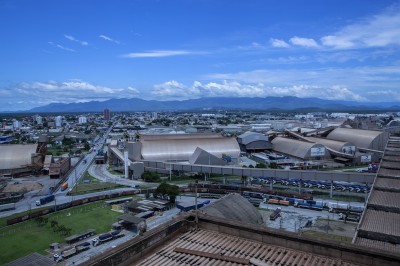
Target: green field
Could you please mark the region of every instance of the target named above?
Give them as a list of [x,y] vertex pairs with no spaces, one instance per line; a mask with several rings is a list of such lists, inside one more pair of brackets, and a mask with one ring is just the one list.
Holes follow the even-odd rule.
[[65,210],[45,216],[49,221],[45,226],[39,226],[35,219],[18,224],[0,229],[0,248],[1,252],[0,261],[0,265],[5,263],[34,252],[38,252],[44,255],[49,254],[45,251],[53,242],[63,243],[66,236],[64,236],[59,233],[54,232],[50,225],[50,220],[55,220],[60,224],[72,229],[71,234],[79,233],[91,229],[95,229],[97,233],[108,232],[111,228],[111,224],[115,222],[118,216],[123,214],[112,211],[110,206],[105,205],[104,202],[97,202]]

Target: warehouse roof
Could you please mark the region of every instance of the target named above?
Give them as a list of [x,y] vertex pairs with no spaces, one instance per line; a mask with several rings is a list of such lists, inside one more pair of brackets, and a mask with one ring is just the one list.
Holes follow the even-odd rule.
[[225,154],[235,159],[239,157],[240,151],[238,144],[235,138],[228,138],[215,134],[187,134],[183,135],[157,135],[158,139],[154,136],[147,136],[140,139],[142,144],[141,153],[144,160],[160,161],[171,160],[182,160],[187,161],[197,148],[198,147],[220,158]]
[[324,138],[306,137],[306,139],[312,142],[321,144],[333,150],[340,152],[342,152],[344,147],[351,146],[355,146],[355,144],[348,142],[346,142],[334,140]]
[[341,141],[345,141],[353,143],[358,147],[367,149],[372,148],[371,146],[373,142],[383,136],[382,142],[385,146],[388,138],[384,136],[388,134],[387,132],[381,131],[365,130],[361,129],[345,128],[336,128],[326,137],[329,139]]
[[335,258],[313,254],[279,246],[277,246],[226,234],[213,231],[203,230],[193,231],[184,234],[167,245],[162,246],[162,248],[145,259],[137,263],[137,265],[235,265],[327,265],[344,265],[342,266],[355,265],[339,258]]
[[36,252],[35,252],[28,255],[15,260],[4,265],[7,266],[22,266],[20,265],[29,266],[46,266],[55,265],[56,263],[50,258],[42,255]]
[[37,144],[4,144],[0,146],[0,169],[14,169],[26,167],[32,163],[31,155],[36,153],[37,148]]
[[[293,139],[280,137],[277,137],[272,140],[273,148],[275,151],[296,157],[301,158],[306,158],[311,155],[309,155],[311,148],[325,148],[323,145],[309,142],[301,141]],[[325,155],[323,156],[328,156],[328,153],[325,149]]]
[[[355,244],[376,249],[380,249],[391,252],[399,252],[400,248],[400,171],[400,166],[398,162],[400,157],[400,138],[395,137],[391,137],[388,142],[387,146],[370,195],[368,199],[367,205],[361,221],[357,229],[354,241]],[[388,149],[391,155],[387,157]]]
[[245,132],[237,137],[238,141],[239,144],[243,144],[246,145],[252,142],[257,141],[264,141],[268,142],[269,140],[270,139],[266,136],[262,134],[254,132]]

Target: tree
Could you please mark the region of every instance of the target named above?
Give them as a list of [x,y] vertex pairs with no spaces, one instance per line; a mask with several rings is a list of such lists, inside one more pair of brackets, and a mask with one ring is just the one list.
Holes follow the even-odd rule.
[[257,163],[255,168],[267,168],[267,165],[263,163]]
[[51,228],[57,227],[58,225],[58,221],[54,220],[51,220],[50,224],[51,226]]
[[269,167],[272,169],[277,169],[278,168],[278,164],[274,162],[273,162],[269,164]]
[[142,177],[142,179],[146,182],[158,182],[160,179],[160,177],[158,173],[150,172],[147,171],[143,173],[141,177]]
[[157,188],[154,192],[153,194],[155,197],[159,197],[165,199],[170,199],[168,200],[172,203],[175,203],[176,197],[178,194],[179,196],[179,187],[175,185],[171,185],[165,182],[162,182]]
[[88,142],[87,141],[84,145],[84,149],[86,150],[90,150],[90,146]]

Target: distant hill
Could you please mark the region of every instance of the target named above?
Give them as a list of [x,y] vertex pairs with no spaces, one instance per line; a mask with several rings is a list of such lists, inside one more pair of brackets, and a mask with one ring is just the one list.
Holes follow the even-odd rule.
[[177,101],[167,101],[145,100],[137,98],[125,99],[112,99],[102,102],[94,101],[83,103],[71,103],[67,104],[59,103],[54,103],[44,106],[33,108],[27,112],[101,112],[105,108],[109,108],[112,112],[121,111],[186,111],[223,109],[232,110],[236,110],[240,109],[245,110],[285,111],[296,110],[338,110],[342,111],[361,110],[400,110],[400,103],[396,102],[359,102],[349,101],[327,100],[316,98],[301,98],[287,96],[289,97],[268,97],[264,98],[254,97],[219,97],[205,98]]

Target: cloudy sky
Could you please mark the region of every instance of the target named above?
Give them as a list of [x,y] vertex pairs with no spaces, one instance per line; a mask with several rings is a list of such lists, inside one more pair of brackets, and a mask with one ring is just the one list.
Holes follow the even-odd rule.
[[56,102],[81,102],[114,98],[137,98],[162,100],[222,96],[244,97],[291,96],[362,101],[400,101],[400,1],[380,0],[310,0],[306,1],[290,0],[253,0],[249,1],[221,0],[118,0],[114,1],[74,0],[0,0],[0,111],[24,110]]

